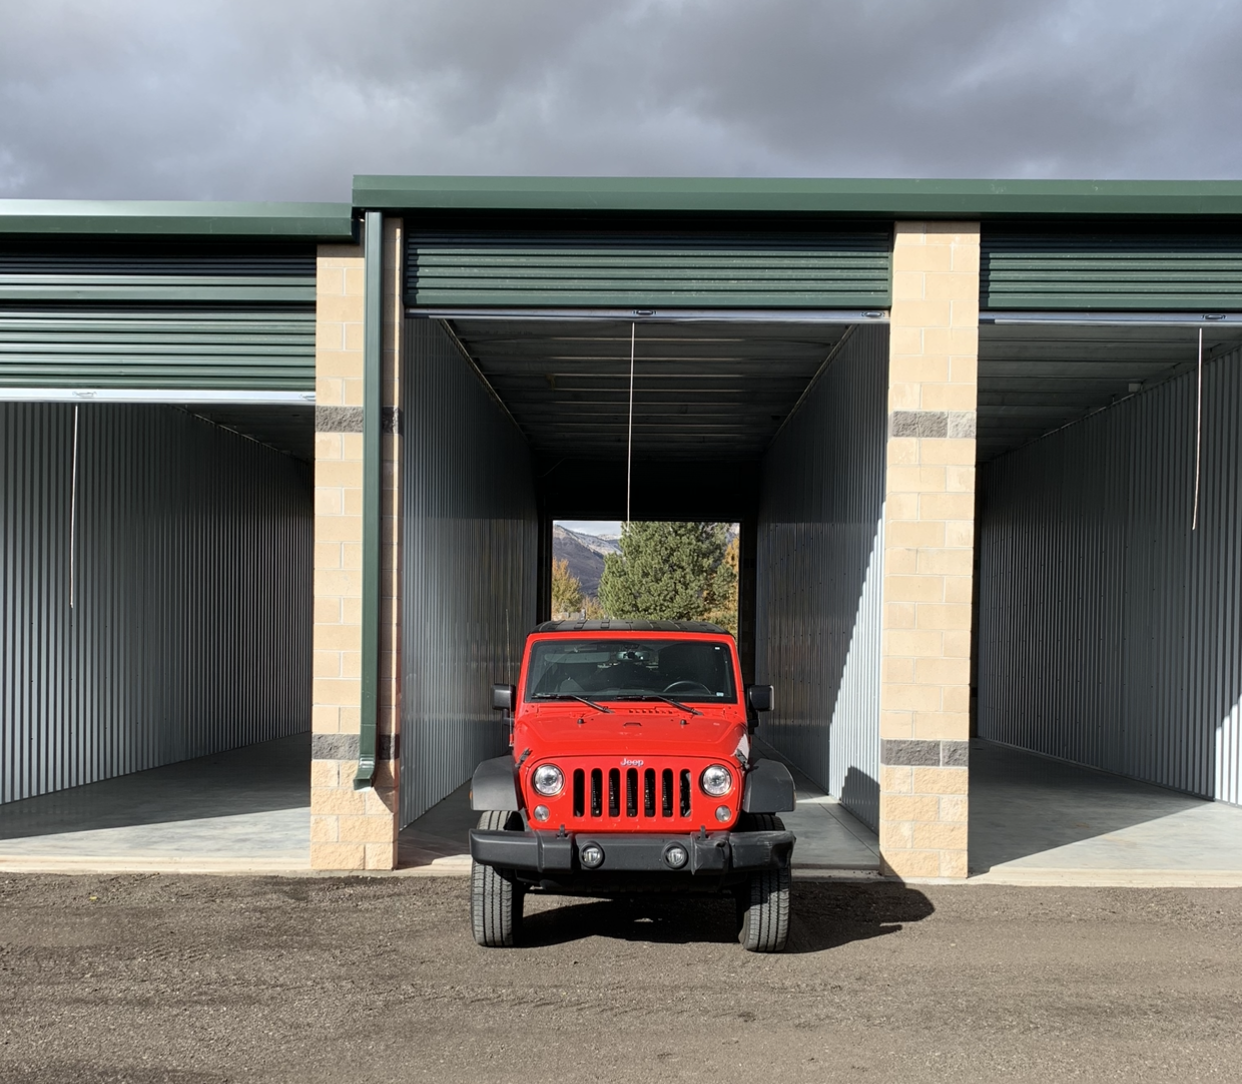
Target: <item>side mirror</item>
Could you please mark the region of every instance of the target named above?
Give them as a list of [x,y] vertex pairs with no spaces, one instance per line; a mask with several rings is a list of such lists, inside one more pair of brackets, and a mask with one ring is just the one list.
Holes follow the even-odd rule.
[[774,689],[772,685],[751,685],[746,690],[747,704],[757,712],[768,712],[774,709]]
[[516,689],[514,685],[498,684],[493,684],[491,688],[491,705],[494,710],[502,710],[513,711],[516,699]]

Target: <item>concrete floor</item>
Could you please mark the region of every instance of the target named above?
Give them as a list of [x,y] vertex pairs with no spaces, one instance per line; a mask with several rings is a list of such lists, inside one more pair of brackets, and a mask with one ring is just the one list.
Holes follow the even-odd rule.
[[309,734],[300,734],[0,806],[0,870],[122,870],[200,871],[305,870],[309,864]]

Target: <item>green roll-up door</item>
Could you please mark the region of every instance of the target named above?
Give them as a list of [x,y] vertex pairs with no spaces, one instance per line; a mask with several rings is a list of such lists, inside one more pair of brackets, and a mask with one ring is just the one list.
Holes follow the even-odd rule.
[[1242,235],[1154,233],[1107,233],[985,230],[982,237],[981,307],[989,310],[1091,311],[1126,310],[1225,311],[1242,310]]
[[0,249],[0,387],[23,388],[233,389],[313,392],[315,267],[314,248],[295,250],[226,247],[149,245],[79,247],[10,245]]
[[640,231],[410,231],[406,285],[406,304],[434,308],[595,307],[857,309],[887,309],[890,300],[891,232],[887,229],[830,231],[691,233]]

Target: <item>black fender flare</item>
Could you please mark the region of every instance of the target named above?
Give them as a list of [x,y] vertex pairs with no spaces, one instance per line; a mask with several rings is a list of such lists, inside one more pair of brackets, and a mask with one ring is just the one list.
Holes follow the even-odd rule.
[[794,781],[787,767],[778,760],[765,759],[755,762],[746,774],[742,802],[742,811],[749,813],[774,813],[795,811],[796,807],[796,793]]
[[508,755],[484,761],[477,766],[472,777],[471,797],[472,809],[476,811],[516,811],[520,809],[515,763],[512,756]]

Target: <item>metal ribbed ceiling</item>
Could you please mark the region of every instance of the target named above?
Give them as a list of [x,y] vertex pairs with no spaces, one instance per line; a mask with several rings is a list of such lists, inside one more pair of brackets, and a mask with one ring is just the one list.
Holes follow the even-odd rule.
[[[667,322],[647,319],[637,323],[635,355],[634,455],[636,459],[744,459],[760,456],[845,331],[843,325],[808,323]],[[514,417],[538,454],[601,459],[624,457],[626,447],[631,324],[625,320],[563,321],[516,319],[455,319],[450,326]]]

